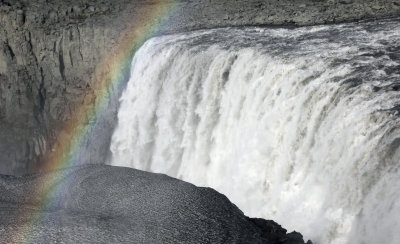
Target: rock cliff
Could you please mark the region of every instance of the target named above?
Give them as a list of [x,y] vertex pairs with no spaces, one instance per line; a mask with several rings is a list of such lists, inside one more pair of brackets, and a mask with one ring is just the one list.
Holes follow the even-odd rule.
[[248,218],[223,195],[210,188],[197,187],[188,183],[163,175],[144,172],[132,169],[100,165],[88,165],[44,174],[21,177],[0,176],[0,234],[2,242],[9,243],[171,243],[227,243],[304,244],[301,234],[294,232],[287,234],[284,228],[272,221]]
[[[0,0],[0,173],[15,174],[37,171],[48,155],[54,152],[57,144],[70,132],[66,129],[80,108],[85,107],[85,111],[78,116],[89,118],[81,126],[93,124],[90,135],[84,138],[82,153],[79,159],[81,163],[103,162],[108,155],[110,137],[116,121],[116,112],[118,108],[118,98],[124,85],[106,90],[108,94],[100,95],[98,82],[103,81],[115,68],[109,62],[121,50],[120,43],[132,42],[131,48],[123,50],[131,57],[136,49],[145,40],[137,37],[141,34],[134,31],[157,25],[161,26],[158,34],[177,32],[205,28],[251,25],[305,25],[333,23],[383,17],[398,16],[400,12],[400,0],[302,0],[298,1],[284,0],[186,0],[182,1],[164,0],[147,0],[89,1],[67,0],[63,1],[49,0]],[[89,117],[93,109],[90,105],[101,96],[110,97],[101,116],[94,120]],[[161,15],[153,15],[154,11],[164,7],[170,9],[167,21],[163,20]],[[118,69],[124,81],[128,79],[129,63]]]

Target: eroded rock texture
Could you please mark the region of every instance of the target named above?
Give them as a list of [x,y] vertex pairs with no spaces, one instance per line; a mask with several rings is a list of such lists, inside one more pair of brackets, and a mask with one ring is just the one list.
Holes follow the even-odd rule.
[[285,229],[272,221],[248,218],[223,195],[210,188],[197,187],[188,183],[163,175],[144,172],[132,169],[98,165],[88,165],[44,174],[21,177],[0,176],[0,234],[2,242],[9,243],[96,243],[269,243],[295,244],[304,242],[302,236],[295,232],[287,234]]
[[[66,128],[76,116],[87,118],[77,125],[83,127],[89,125],[90,131],[84,140],[78,160],[82,163],[104,162],[108,154],[110,137],[115,124],[118,105],[118,97],[124,85],[100,91],[99,82],[103,82],[113,70],[118,69],[122,76],[122,80],[126,80],[129,72],[129,61],[122,67],[113,67],[111,60],[122,51],[132,56],[135,49],[144,41],[142,32],[134,30],[146,30],[150,26],[162,26],[160,33],[167,33],[214,27],[275,24],[279,25],[292,24],[298,25],[321,24],[398,15],[400,11],[400,0],[304,0],[298,1],[280,0],[195,0],[191,1],[157,0],[80,1],[76,0],[61,1],[51,0],[0,0],[0,163],[0,173],[19,174],[36,171],[56,149],[58,144],[70,133]],[[101,116],[95,119],[91,117],[94,108],[89,106],[104,95],[110,97]],[[167,15],[153,14],[163,7],[170,9]],[[132,42],[130,49],[120,47],[122,42]],[[78,116],[76,111],[83,107],[85,111]],[[167,22],[161,19],[165,16],[171,16]]]
[[[101,87],[95,83],[104,82],[108,74],[114,69],[109,62],[115,55],[119,40],[130,23],[123,21],[129,17],[120,15],[127,1],[115,4],[111,1],[87,1],[83,3],[79,1],[0,1],[0,118],[0,162],[0,172],[11,174],[16,172],[20,174],[35,171],[39,164],[45,160],[46,155],[51,154],[59,141],[67,137],[63,134],[70,133],[65,128],[74,118],[76,111],[85,105],[87,111],[80,115],[89,119],[78,125],[82,127],[90,123],[97,126],[98,130],[93,132],[91,137],[86,139],[82,162],[103,162],[109,146],[109,140],[115,121],[119,90],[99,90]],[[88,106],[104,96],[111,97],[101,118],[90,118],[94,108]],[[146,12],[133,8],[131,14],[133,23],[142,21]],[[120,67],[124,77],[127,71]]]

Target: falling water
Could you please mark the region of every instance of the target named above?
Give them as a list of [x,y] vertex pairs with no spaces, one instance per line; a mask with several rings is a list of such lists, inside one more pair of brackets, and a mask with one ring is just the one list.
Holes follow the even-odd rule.
[[152,38],[137,52],[132,62],[131,78],[122,96],[118,117],[119,123],[112,140],[112,164],[163,173],[203,186],[210,186],[225,194],[248,215],[275,220],[290,230],[295,229],[317,243],[396,243],[400,238],[400,116],[400,19],[382,21],[291,29],[277,28],[228,28],[208,30]]

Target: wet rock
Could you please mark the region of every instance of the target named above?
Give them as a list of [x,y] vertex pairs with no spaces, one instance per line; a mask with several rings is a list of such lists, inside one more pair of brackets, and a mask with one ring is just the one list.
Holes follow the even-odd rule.
[[[89,165],[82,167],[76,167],[44,174],[21,177],[0,176],[0,238],[5,242],[20,240],[36,243],[231,243],[304,244],[301,234],[294,232],[286,234],[286,230],[274,222],[261,219],[249,219],[223,195],[210,188],[202,188],[164,175],[145,172],[132,169],[100,165]],[[29,235],[23,231],[29,225]],[[52,189],[47,195],[48,189]]]

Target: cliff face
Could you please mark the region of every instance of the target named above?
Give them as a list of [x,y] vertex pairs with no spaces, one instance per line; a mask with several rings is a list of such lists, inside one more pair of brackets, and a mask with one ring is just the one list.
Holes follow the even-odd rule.
[[[91,103],[96,97],[98,92],[94,87],[94,83],[102,79],[105,74],[110,71],[105,65],[99,63],[117,46],[117,40],[125,25],[116,16],[124,5],[112,6],[112,2],[103,2],[99,4],[75,4],[66,1],[49,3],[41,2],[3,2],[1,2],[0,32],[0,137],[0,172],[4,173],[25,172],[34,171],[37,166],[52,149],[55,143],[62,138],[63,128],[73,118],[75,110],[84,104]],[[87,156],[84,160],[96,162],[104,162],[103,153],[98,152],[107,152],[110,134],[116,118],[115,114],[118,96],[111,96],[109,114],[103,116],[107,119],[101,120],[102,132],[89,143]]]
[[[392,16],[398,16],[400,12],[400,0],[304,0],[300,1],[282,0],[267,1],[259,0],[240,1],[224,0],[168,1],[154,0],[84,1],[72,0],[66,1],[44,0],[0,0],[0,173],[11,174],[30,172],[35,171],[46,159],[69,131],[65,129],[83,105],[90,104],[100,97],[97,83],[115,69],[108,62],[118,51],[121,41],[132,40],[133,46],[127,51],[131,57],[134,51],[144,40],[134,39],[139,33],[132,31],[161,21],[161,16],[153,15],[154,9],[163,5],[171,7],[170,18],[158,33],[168,33],[205,28],[229,26],[284,24],[305,25],[331,23]],[[96,123],[90,137],[85,138],[83,153],[79,160],[83,163],[103,163],[108,154],[111,134],[115,125],[118,106],[118,99],[121,89],[109,89],[106,95],[111,98],[106,105],[105,113],[95,121],[88,119],[86,123]],[[90,117],[92,107],[88,106],[86,110],[78,116]],[[124,80],[128,79],[128,67],[120,69]]]

